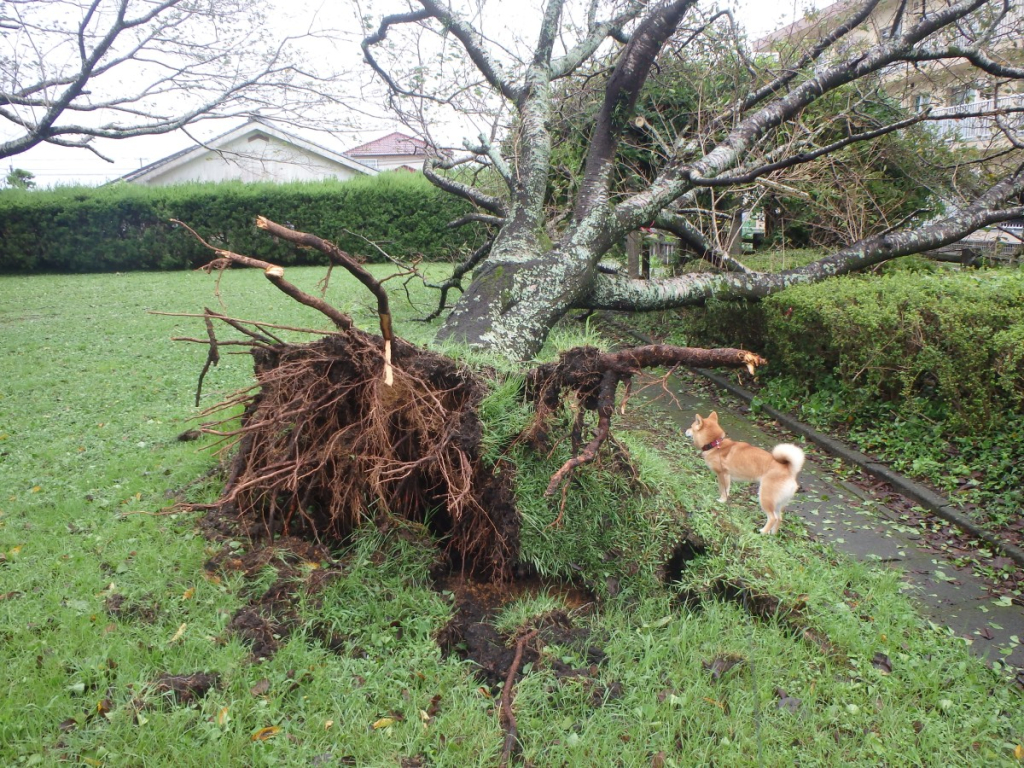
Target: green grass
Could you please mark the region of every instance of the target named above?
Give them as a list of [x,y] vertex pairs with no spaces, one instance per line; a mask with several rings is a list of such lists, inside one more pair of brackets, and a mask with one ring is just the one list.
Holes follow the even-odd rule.
[[[170,336],[203,336],[201,320],[147,314],[147,310],[191,312],[220,307],[205,274],[0,277],[0,657],[0,765],[211,766],[400,765],[403,758],[419,757],[423,765],[494,766],[504,737],[491,692],[481,688],[471,664],[441,657],[434,636],[451,615],[450,598],[429,588],[433,549],[420,539],[362,529],[339,558],[334,577],[316,596],[298,592],[296,627],[273,657],[258,663],[226,626],[239,608],[279,577],[269,566],[248,582],[234,571],[205,577],[204,564],[221,551],[197,533],[197,515],[154,515],[168,504],[165,493],[199,479],[216,463],[204,444],[175,440],[197,413],[192,403],[204,347],[170,341]],[[544,573],[586,581],[603,596],[597,609],[571,614],[606,656],[593,670],[578,646],[549,646],[517,686],[516,707],[524,761],[540,766],[646,766],[661,752],[667,765],[1013,765],[1024,731],[1021,696],[999,674],[969,656],[962,641],[930,627],[911,609],[894,574],[847,561],[807,540],[796,521],[779,540],[754,535],[753,510],[737,503],[713,516],[714,481],[691,452],[653,425],[621,434],[649,491],[638,495],[622,475],[585,467],[567,496],[564,526],[550,529],[559,504],[538,494],[566,449],[540,460],[518,445],[507,452],[524,518],[524,557]],[[221,282],[226,313],[239,317],[323,328],[322,318],[276,293],[256,271],[230,271]],[[488,455],[499,456],[529,413],[515,398],[515,384],[497,384],[486,406]],[[707,542],[707,553],[690,563],[679,585],[661,586],[655,571],[687,524]],[[217,673],[219,685],[195,703],[179,704],[152,688],[160,674]],[[227,356],[208,375],[201,408],[251,380],[248,358]],[[565,602],[554,594],[524,596],[501,612],[500,627],[510,633]],[[375,326],[372,302],[352,281],[335,274],[329,296],[370,330]],[[753,619],[744,601],[721,596],[722,583],[740,584],[798,613]],[[391,283],[398,333],[424,343],[434,328],[412,323],[401,288]],[[195,501],[215,498],[217,479],[192,484],[186,493]],[[287,275],[311,291],[320,274],[297,268]],[[716,680],[705,666],[727,657],[739,662]],[[577,677],[556,677],[551,660],[590,671]],[[891,675],[871,662],[878,653],[891,660]],[[322,638],[325,626],[341,641],[330,651]],[[111,611],[112,595],[134,610]],[[547,347],[579,340],[576,330]],[[273,726],[270,739],[252,737]]]

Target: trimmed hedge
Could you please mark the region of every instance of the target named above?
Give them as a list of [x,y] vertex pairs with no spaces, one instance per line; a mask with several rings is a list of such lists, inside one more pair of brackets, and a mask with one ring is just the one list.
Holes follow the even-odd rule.
[[896,269],[881,275],[846,276],[817,284],[792,287],[755,304],[708,302],[706,307],[681,312],[689,342],[705,345],[742,346],[762,353],[770,360],[770,371],[804,383],[809,390],[833,387],[837,379],[852,395],[897,403],[912,410],[930,402],[955,431],[988,423],[1002,412],[1024,413],[1024,271],[998,270],[915,272]]
[[768,357],[780,361],[789,375],[815,383],[831,375],[884,399],[909,403],[921,397],[942,402],[952,423],[962,425],[978,420],[986,424],[1002,411],[1024,411],[1024,363],[1021,350],[1024,339],[1024,272],[999,270],[926,274],[895,272],[878,277],[840,278],[816,285],[791,288],[764,301]]
[[180,219],[216,246],[286,266],[327,263],[319,252],[301,250],[277,241],[254,227],[257,214],[335,242],[339,247],[372,263],[385,260],[369,240],[397,258],[421,255],[428,260],[449,260],[480,244],[481,232],[468,227],[452,230],[446,224],[468,212],[469,205],[437,189],[419,175],[395,172],[344,182],[333,181],[284,184],[194,184],[157,188],[124,184],[99,188],[61,188],[49,191],[5,191],[0,194],[0,272],[92,272],[191,269],[210,261],[211,253],[168,219]]

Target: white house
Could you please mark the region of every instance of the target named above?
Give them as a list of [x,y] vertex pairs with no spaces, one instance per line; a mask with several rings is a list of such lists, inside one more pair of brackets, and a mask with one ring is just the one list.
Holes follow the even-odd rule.
[[417,171],[421,169],[427,153],[427,144],[423,141],[398,132],[393,133],[346,151],[346,155],[365,164],[382,171],[398,169]]
[[121,181],[156,186],[162,186],[191,182],[216,182],[234,180],[246,182],[266,181],[281,182],[321,180],[327,178],[346,180],[359,176],[372,176],[378,173],[377,168],[341,153],[330,150],[262,121],[254,119],[204,143],[154,162],[122,177]]

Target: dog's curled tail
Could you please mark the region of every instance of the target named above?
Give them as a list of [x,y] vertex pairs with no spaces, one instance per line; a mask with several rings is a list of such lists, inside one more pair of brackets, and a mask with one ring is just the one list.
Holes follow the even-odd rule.
[[802,468],[805,458],[804,452],[798,447],[792,444],[778,444],[772,451],[772,456],[776,460],[789,465],[793,477],[795,478]]

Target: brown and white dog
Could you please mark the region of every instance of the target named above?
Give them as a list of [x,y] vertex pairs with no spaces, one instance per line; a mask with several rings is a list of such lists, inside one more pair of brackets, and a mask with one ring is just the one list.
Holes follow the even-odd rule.
[[717,476],[721,502],[727,501],[732,480],[760,482],[759,495],[760,504],[767,517],[767,522],[761,530],[761,534],[776,534],[781,524],[783,508],[791,501],[798,487],[797,476],[804,463],[804,452],[793,444],[778,444],[770,453],[747,443],[730,440],[719,425],[717,413],[713,412],[706,418],[696,415],[693,423],[686,433],[700,449],[705,462]]

